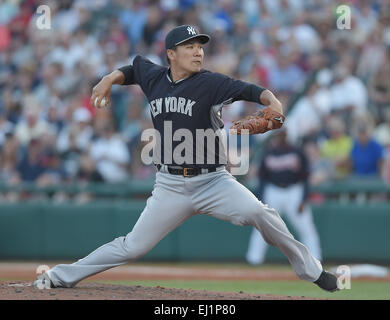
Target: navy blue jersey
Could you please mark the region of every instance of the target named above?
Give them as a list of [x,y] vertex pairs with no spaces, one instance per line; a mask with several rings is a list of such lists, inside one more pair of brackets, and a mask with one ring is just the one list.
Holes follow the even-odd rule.
[[308,178],[309,172],[308,161],[303,151],[293,146],[288,146],[281,147],[270,147],[265,150],[264,155],[260,164],[259,173],[259,178],[265,182],[273,183],[274,184],[289,185],[306,181]]
[[262,195],[265,185],[269,183],[279,186],[286,187],[294,184],[301,183],[304,185],[304,192],[303,196],[304,200],[308,197],[308,189],[309,163],[304,153],[301,149],[288,145],[283,147],[278,147],[272,146],[267,148],[264,152],[264,156],[261,161],[259,168],[260,189],[259,193]]
[[[169,68],[157,65],[137,54],[133,62],[134,74],[134,81],[141,87],[149,102],[150,110],[154,126],[161,136],[161,155],[154,155],[157,163],[207,168],[226,164],[226,155],[225,150],[221,150],[220,138],[215,136],[214,146],[209,147],[206,138],[203,144],[196,148],[196,141],[183,141],[187,140],[179,134],[183,132],[178,129],[185,129],[191,132],[193,140],[197,137],[196,133],[200,130],[216,130],[223,127],[223,122],[221,118],[221,110],[223,106],[237,100],[243,100],[242,92],[250,84],[218,73],[203,70],[187,78],[175,82],[171,80]],[[169,150],[186,155],[183,163],[179,163],[169,154]]]

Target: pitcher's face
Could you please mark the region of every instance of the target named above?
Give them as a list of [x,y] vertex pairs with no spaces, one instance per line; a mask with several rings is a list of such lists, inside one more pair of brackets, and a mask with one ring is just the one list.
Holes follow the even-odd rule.
[[204,53],[203,46],[198,40],[190,40],[178,46],[174,52],[173,59],[178,67],[183,70],[192,73],[196,73],[201,71],[203,64]]

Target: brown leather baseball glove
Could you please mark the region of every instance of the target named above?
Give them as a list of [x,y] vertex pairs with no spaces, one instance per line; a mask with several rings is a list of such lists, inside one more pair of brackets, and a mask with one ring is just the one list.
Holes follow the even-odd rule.
[[241,130],[245,129],[249,130],[249,134],[255,134],[264,133],[270,130],[279,129],[283,124],[285,120],[285,116],[269,107],[263,109],[256,112],[255,114],[239,120],[233,123],[232,127],[230,128],[230,132],[237,135],[241,134]]

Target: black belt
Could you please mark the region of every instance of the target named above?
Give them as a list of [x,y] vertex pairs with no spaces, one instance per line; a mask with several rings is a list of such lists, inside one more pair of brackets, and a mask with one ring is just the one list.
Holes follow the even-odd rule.
[[287,188],[294,184],[295,183],[277,183],[273,182],[272,184],[280,188]]
[[[200,174],[210,173],[212,172],[216,172],[217,167],[211,168],[175,168],[168,166],[167,167],[168,171],[170,174],[177,175],[182,175],[185,177],[191,177],[196,176]],[[158,164],[156,166],[158,170],[159,172],[162,166],[163,165]],[[202,172],[202,170],[207,170],[207,172]]]

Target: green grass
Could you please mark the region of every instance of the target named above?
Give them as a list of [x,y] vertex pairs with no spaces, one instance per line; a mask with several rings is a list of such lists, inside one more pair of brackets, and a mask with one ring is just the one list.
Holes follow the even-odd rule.
[[[197,290],[203,290],[233,292],[237,292],[241,291],[248,293],[270,294],[292,296],[303,296],[307,297],[349,300],[390,300],[390,281],[382,281],[379,279],[371,281],[367,280],[358,280],[351,278],[351,289],[346,289],[333,293],[325,292],[315,285],[309,282],[300,280],[271,280],[273,281],[233,280],[228,281],[222,280],[150,280],[107,282],[105,283],[114,283],[128,285],[157,286],[161,286],[169,288],[191,288]],[[243,263],[207,263],[209,262],[189,263],[183,262],[181,263],[167,263],[165,266],[180,267],[192,267],[210,269],[219,268],[244,269],[253,270],[292,271],[291,266],[286,264],[264,264],[258,267],[253,267]],[[152,266],[160,265],[164,267],[164,264],[149,263]],[[334,266],[332,265],[324,265],[325,270]]]
[[305,281],[257,281],[245,280],[223,281],[197,280],[179,280],[127,281],[101,281],[105,283],[126,285],[159,286],[169,288],[178,288],[200,290],[235,292],[243,291],[245,293],[270,294],[292,296],[301,296],[315,298],[323,298],[349,300],[351,299],[366,300],[390,300],[390,282],[370,281],[360,281],[351,279],[351,289],[346,289],[333,293],[328,293],[322,290],[315,285]]

